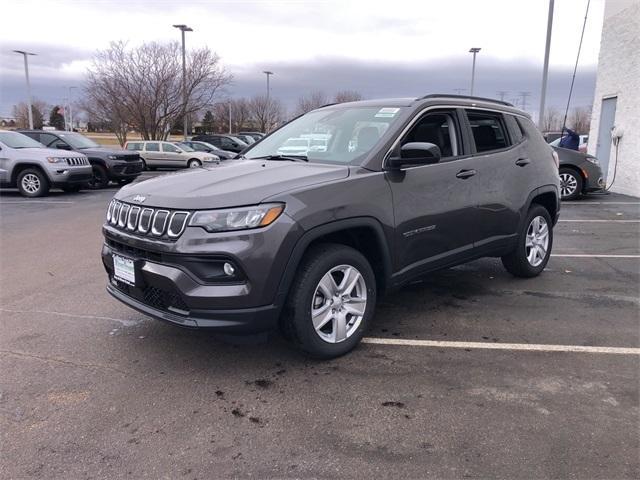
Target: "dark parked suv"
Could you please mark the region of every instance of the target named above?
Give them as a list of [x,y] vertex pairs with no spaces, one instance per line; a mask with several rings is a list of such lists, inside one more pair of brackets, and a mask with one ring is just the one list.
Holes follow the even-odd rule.
[[76,151],[87,156],[92,167],[92,177],[88,184],[89,188],[106,188],[111,180],[123,185],[131,182],[140,175],[143,169],[143,163],[138,153],[103,147],[90,139],[76,132],[34,130],[19,130],[24,134],[50,148]]
[[[166,177],[160,177],[121,189],[109,205],[103,230],[105,240],[101,256],[109,278],[107,289],[117,299],[142,312],[180,326],[210,328],[226,332],[260,332],[279,327],[290,340],[315,357],[328,358],[343,354],[355,347],[372,321],[377,297],[432,271],[487,256],[500,257],[507,270],[520,278],[539,275],[549,260],[559,208],[559,182],[557,157],[527,115],[508,104],[474,97],[431,95],[420,98],[363,101],[326,106],[296,118],[245,151],[238,159]],[[287,140],[322,133],[327,140],[327,150],[309,151],[307,155],[283,155],[276,152]]]
[[248,144],[243,141],[242,140],[231,135],[207,134],[202,134],[193,137],[191,141],[198,141],[210,143],[214,146],[223,150],[239,153],[248,147]]

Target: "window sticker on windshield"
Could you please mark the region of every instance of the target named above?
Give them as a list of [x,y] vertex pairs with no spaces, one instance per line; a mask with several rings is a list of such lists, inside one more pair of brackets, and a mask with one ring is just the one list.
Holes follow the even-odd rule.
[[397,113],[400,109],[398,108],[394,108],[384,107],[386,108],[381,108],[375,115],[375,117],[380,118],[393,118]]

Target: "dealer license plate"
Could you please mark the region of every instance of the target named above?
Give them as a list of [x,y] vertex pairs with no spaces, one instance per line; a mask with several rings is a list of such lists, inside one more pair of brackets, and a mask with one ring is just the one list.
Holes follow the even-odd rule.
[[113,254],[114,276],[115,279],[125,283],[132,286],[135,286],[136,280],[134,264],[133,260],[119,255]]

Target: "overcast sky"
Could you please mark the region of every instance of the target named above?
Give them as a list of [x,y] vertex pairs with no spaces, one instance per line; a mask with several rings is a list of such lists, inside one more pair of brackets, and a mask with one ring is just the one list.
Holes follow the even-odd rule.
[[[330,95],[341,89],[359,90],[366,98],[421,95],[469,88],[471,64],[470,47],[482,47],[477,59],[475,95],[496,97],[498,91],[507,91],[506,100],[514,101],[520,92],[529,92],[527,111],[535,112],[539,100],[548,0],[316,0],[226,1],[109,0],[5,1],[3,5],[3,26],[0,30],[0,116],[9,116],[13,104],[26,98],[22,58],[11,52],[14,48],[38,53],[29,59],[33,96],[51,104],[63,102],[68,86],[82,87],[85,70],[96,50],[106,48],[112,40],[127,40],[132,46],[149,41],[176,41],[180,33],[170,25],[183,22],[195,30],[187,35],[187,47],[207,45],[219,54],[226,69],[235,77],[228,94],[235,97],[265,92],[265,68],[276,73],[271,79],[272,93],[292,109],[298,96],[313,90],[322,90]],[[562,107],[566,101],[579,42],[587,0],[556,0],[551,56],[549,102]],[[572,105],[592,104],[604,0],[591,1]]]

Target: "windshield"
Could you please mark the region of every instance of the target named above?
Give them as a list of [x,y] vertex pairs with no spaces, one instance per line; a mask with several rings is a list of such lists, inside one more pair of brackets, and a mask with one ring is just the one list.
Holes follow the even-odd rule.
[[237,137],[233,136],[230,136],[228,137],[232,139],[242,146],[247,146],[248,144],[243,140]]
[[60,138],[70,145],[74,149],[78,149],[95,148],[100,147],[100,145],[86,137],[80,134],[76,133],[69,132],[59,134]]
[[10,132],[6,131],[4,132],[0,132],[0,141],[8,147],[16,149],[25,148],[44,148],[44,145],[23,134],[15,132]]
[[306,156],[309,162],[350,164],[355,165],[360,164],[365,155],[369,153],[391,124],[395,122],[404,108],[392,107],[352,107],[325,109],[309,112],[274,132],[244,154],[247,159],[281,155]]
[[195,151],[192,147],[185,143],[180,142],[176,142],[176,145],[180,147],[183,151],[187,152],[191,152]]

